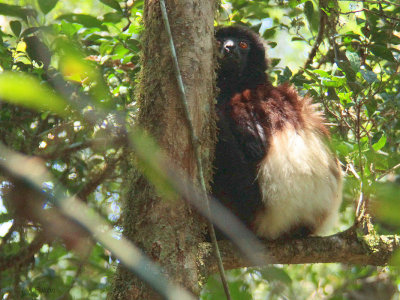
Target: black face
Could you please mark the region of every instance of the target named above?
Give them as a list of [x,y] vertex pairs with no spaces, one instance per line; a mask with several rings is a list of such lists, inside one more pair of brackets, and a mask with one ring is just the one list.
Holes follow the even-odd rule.
[[255,33],[248,28],[240,26],[230,26],[226,27],[221,27],[217,28],[215,36],[218,43],[219,57],[218,56],[219,67],[217,71],[218,77],[217,86],[223,90],[223,93],[228,94],[246,89],[255,87],[256,85],[265,83],[266,77],[267,62],[265,56],[265,50],[261,38]]
[[234,37],[222,37],[217,39],[219,54],[219,66],[222,72],[227,75],[230,73],[231,76],[240,76],[247,64],[248,56],[251,47],[250,43],[247,39],[243,39]]

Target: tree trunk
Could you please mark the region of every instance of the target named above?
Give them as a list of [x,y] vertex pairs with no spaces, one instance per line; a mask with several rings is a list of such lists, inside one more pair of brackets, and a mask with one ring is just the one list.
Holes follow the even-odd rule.
[[[160,197],[155,188],[132,166],[127,182],[128,188],[124,201],[124,235],[134,242],[151,258],[161,266],[165,275],[172,281],[185,287],[198,296],[200,290],[201,274],[197,267],[197,254],[199,242],[203,240],[206,226],[204,222],[190,206],[182,199],[171,200]],[[176,78],[174,73],[169,43],[162,18],[159,1],[147,0],[145,4],[144,22],[142,68],[139,80],[137,99],[139,110],[137,124],[155,138],[159,145],[166,153],[170,162],[187,173],[194,183],[198,183],[196,164],[193,147],[190,142],[188,126],[185,120]],[[185,88],[190,112],[196,134],[199,138],[206,181],[210,178],[213,148],[215,140],[214,107],[213,20],[216,5],[214,1],[188,0],[173,0],[166,3],[172,33]],[[120,265],[109,297],[113,299],[158,299],[157,295],[138,279]],[[134,155],[128,161],[133,165]]]

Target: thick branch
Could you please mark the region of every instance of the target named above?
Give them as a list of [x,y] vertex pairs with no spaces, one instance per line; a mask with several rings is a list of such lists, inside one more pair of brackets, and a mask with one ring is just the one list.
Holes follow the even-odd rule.
[[[400,236],[366,235],[358,238],[353,227],[347,231],[339,233],[335,235],[326,237],[311,237],[303,239],[274,242],[265,242],[265,252],[256,254],[264,258],[265,264],[294,264],[317,263],[339,263],[382,266],[388,264],[391,257],[395,250],[400,248]],[[219,242],[222,257],[224,262],[225,269],[231,269],[256,266],[244,259],[228,240]],[[217,272],[217,265],[213,257],[210,243],[204,243],[202,248],[201,259],[208,262],[208,271],[212,273]]]

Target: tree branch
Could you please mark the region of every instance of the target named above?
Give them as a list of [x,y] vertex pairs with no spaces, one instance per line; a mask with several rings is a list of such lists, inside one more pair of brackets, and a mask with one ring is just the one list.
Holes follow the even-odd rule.
[[[339,263],[380,266],[387,265],[390,261],[390,259],[395,250],[400,248],[400,236],[392,235],[378,235],[368,234],[357,238],[356,229],[357,228],[353,227],[348,230],[328,237],[311,237],[302,239],[268,242],[264,242],[265,248],[261,253],[254,254],[264,258],[265,264],[295,264],[318,263]],[[220,241],[219,245],[224,264],[225,269],[231,269],[256,266],[243,258],[230,241]],[[207,243],[203,243],[201,249],[201,259],[208,262],[208,270],[211,274],[217,272],[217,264],[212,254],[211,244]]]
[[338,1],[343,1],[350,2],[348,1],[355,2],[365,3],[372,4],[384,4],[396,6],[400,7],[400,4],[395,3],[393,2],[382,0],[377,1],[369,0],[371,1],[365,0],[340,0]]

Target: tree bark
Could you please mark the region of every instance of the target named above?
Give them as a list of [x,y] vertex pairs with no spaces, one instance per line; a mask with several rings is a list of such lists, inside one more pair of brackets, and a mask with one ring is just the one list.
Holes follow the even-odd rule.
[[[205,223],[183,199],[164,199],[136,168],[129,168],[130,176],[126,181],[128,188],[124,202],[124,234],[144,251],[148,256],[161,265],[164,273],[170,280],[185,287],[197,296],[200,292],[200,284],[203,279],[197,265],[198,244],[204,239]],[[193,147],[189,139],[188,125],[185,120],[176,78],[173,68],[169,45],[161,14],[159,1],[149,0],[145,2],[142,65],[137,96],[139,110],[137,124],[155,138],[159,145],[165,152],[170,162],[185,172],[194,183],[198,183],[196,164]],[[169,20],[185,88],[194,129],[201,145],[202,160],[207,182],[210,178],[213,148],[215,141],[213,44],[213,20],[216,6],[214,1],[188,0],[166,1]],[[121,266],[119,266],[109,299],[159,299],[156,294]],[[135,158],[133,153],[128,160],[129,165],[134,165]]]

